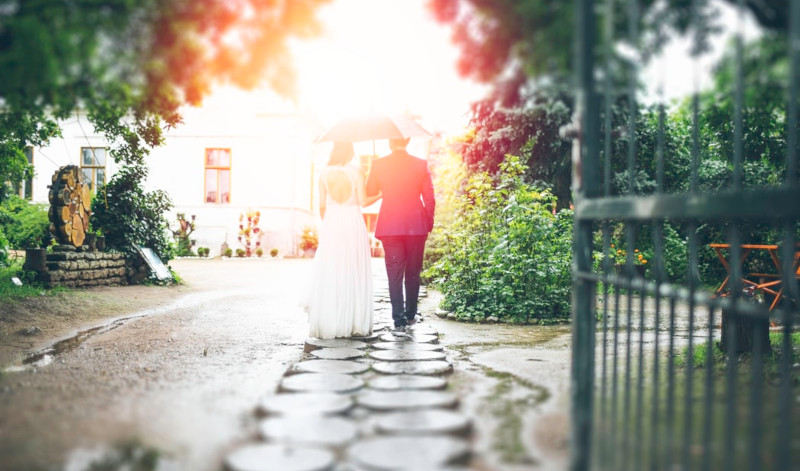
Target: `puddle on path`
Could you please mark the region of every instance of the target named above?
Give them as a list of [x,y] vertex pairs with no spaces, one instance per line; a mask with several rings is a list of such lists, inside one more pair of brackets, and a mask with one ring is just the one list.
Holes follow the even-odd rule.
[[51,345],[37,352],[31,354],[19,364],[12,365],[1,371],[8,373],[21,372],[29,369],[43,367],[50,364],[56,356],[72,351],[91,337],[105,333],[124,325],[131,320],[162,314],[176,310],[190,308],[209,302],[221,299],[259,293],[252,290],[222,290],[208,292],[187,294],[165,305],[136,312],[128,315],[107,320],[102,324],[78,332]]

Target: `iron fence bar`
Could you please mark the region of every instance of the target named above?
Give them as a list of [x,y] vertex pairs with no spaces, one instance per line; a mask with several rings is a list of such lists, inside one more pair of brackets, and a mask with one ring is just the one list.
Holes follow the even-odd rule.
[[619,340],[619,333],[620,293],[618,287],[615,291],[614,326],[613,344],[614,352],[612,359],[612,379],[611,426],[610,434],[613,451],[609,469],[616,469],[619,444],[617,431],[618,413],[618,396],[619,380],[618,376]]
[[611,195],[611,160],[612,150],[611,146],[612,110],[612,91],[613,81],[611,67],[611,63],[613,55],[614,20],[614,0],[606,0],[605,4],[606,10],[605,15],[603,44],[604,42],[604,65],[603,63],[604,77],[603,85],[604,91],[604,142],[603,155],[604,159],[603,166],[603,195],[607,197]]
[[733,159],[734,169],[732,182],[734,190],[739,190],[742,185],[743,134],[743,113],[744,99],[743,94],[744,90],[743,77],[743,32],[742,34],[744,5],[742,0],[738,0],[736,5],[739,21],[739,27],[735,39],[735,69],[734,74],[735,78],[734,105],[734,146]]
[[789,48],[788,52],[790,63],[788,90],[787,123],[787,142],[788,146],[786,160],[786,185],[793,188],[797,183],[797,149],[798,143],[797,139],[798,109],[798,82],[800,82],[800,0],[791,0],[789,25],[790,27],[788,44]]
[[693,397],[694,377],[691,363],[694,357],[694,328],[696,301],[695,293],[697,286],[697,224],[693,222],[688,225],[689,236],[688,240],[689,262],[687,268],[687,277],[689,284],[689,295],[688,342],[686,356],[689,365],[685,371],[686,382],[685,387],[682,456],[682,469],[689,471],[690,465],[690,450],[693,439]]
[[[655,296],[654,335],[653,367],[653,385],[652,402],[653,406],[650,442],[650,470],[658,469],[657,455],[656,426],[660,421],[660,366],[661,362],[660,353],[660,337],[659,333],[660,327],[661,302],[662,294],[660,289],[663,282],[667,279],[664,261],[664,250],[663,221],[654,221],[653,234],[653,241],[655,249]],[[662,151],[662,162],[663,160],[663,138],[660,144]],[[641,291],[644,296],[646,292],[643,288]]]
[[754,321],[753,330],[753,349],[751,379],[750,404],[750,416],[748,422],[750,430],[749,467],[751,471],[760,471],[762,461],[761,457],[762,437],[763,431],[762,427],[763,401],[763,356],[765,349],[762,338],[762,331],[766,328],[761,321]]
[[[607,366],[608,334],[608,317],[609,285],[603,282],[603,303],[602,326],[602,345],[600,401],[599,409],[600,411],[600,426],[605,429],[609,419],[608,412],[607,395],[608,383],[607,385],[608,370]],[[597,449],[600,456],[600,463],[605,463],[608,452],[607,434],[601,431],[598,435],[598,445]],[[604,245],[607,249],[607,241],[609,237],[609,228],[606,222],[603,227],[604,237]],[[608,272],[607,258],[604,263],[604,272]],[[607,250],[604,251],[607,257]]]
[[[790,0],[788,52],[790,65],[788,86],[787,125],[786,187],[797,188],[798,141],[797,137],[798,115],[798,91],[800,80],[800,0]],[[794,323],[789,306],[785,306],[781,311],[781,322],[784,328],[781,338],[781,343],[783,355],[779,364],[780,376],[782,380],[778,394],[778,410],[783,412],[778,417],[776,448],[776,459],[777,469],[789,469],[791,463],[790,440],[792,433],[792,424],[790,418],[795,407],[791,399],[791,354],[792,350],[791,333]],[[783,245],[781,249],[782,277],[793,299],[800,299],[800,289],[793,273],[793,250],[796,241],[794,237],[795,226],[788,219],[783,221]]]
[[[736,385],[738,365],[738,347],[737,330],[735,322],[740,313],[735,309],[727,311],[728,323],[725,322],[725,311],[723,311],[723,324],[727,325],[726,340],[727,359],[726,396],[726,409],[724,443],[724,449],[728,452],[724,453],[723,470],[732,470],[736,459],[735,436],[734,432],[736,428],[737,421],[736,412],[737,389]],[[739,263],[741,251],[739,244],[740,240],[738,228],[734,224],[730,229],[730,239],[731,249],[729,253],[729,262],[733,261],[731,268],[731,299],[738,300],[741,287],[740,278],[741,271]]]
[[[633,290],[627,290],[626,295],[625,350],[625,365],[623,389],[623,437],[622,462],[619,470],[626,471],[628,468],[628,461],[630,454],[630,433],[629,429],[631,400],[630,401],[631,387],[631,364],[632,360],[631,349],[633,298]],[[626,273],[628,277],[632,277],[633,267],[634,240],[633,229],[629,223],[625,226],[627,251],[626,252]],[[631,186],[629,192],[633,191]]]
[[[623,433],[624,433],[621,471],[627,471],[631,452],[630,448],[631,442],[630,424],[631,404],[631,371],[633,359],[631,354],[633,301],[633,290],[627,290],[626,297],[625,366],[623,393]],[[637,147],[636,142],[636,128],[637,106],[636,92],[638,85],[638,65],[636,60],[628,60],[628,88],[627,92],[628,108],[627,157],[628,186],[626,194],[632,197],[635,193],[635,180]],[[628,0],[627,4],[628,22],[627,38],[632,48],[636,48],[638,41],[638,25],[639,19],[638,0]],[[626,270],[629,277],[633,276],[634,252],[635,248],[634,229],[628,222],[625,226],[626,250]]]
[[[603,196],[611,196],[611,138],[612,116],[612,79],[611,64],[614,30],[613,15],[614,11],[613,0],[605,0],[605,7],[603,46],[604,61],[603,66],[604,75],[603,86],[604,114],[603,159]],[[610,445],[617,446],[614,442],[609,442],[607,433],[603,433],[608,425],[609,420],[616,420],[612,415],[609,419],[608,392],[608,359],[607,355],[608,345],[608,315],[609,287],[608,283],[603,283],[602,355],[600,402],[600,425],[603,429],[598,435],[598,445],[599,461],[602,466],[608,462]],[[610,226],[608,221],[604,221],[602,226],[603,236],[603,270],[608,275],[610,268]]]
[[725,219],[763,221],[800,218],[800,189],[796,185],[792,187],[767,189],[746,189],[739,192],[725,190],[712,194],[693,194],[638,196],[604,197],[587,200],[576,206],[575,215],[576,220],[598,220],[609,219],[627,221],[648,221],[653,219],[688,220],[721,220]]
[[705,369],[704,407],[705,413],[703,417],[703,456],[701,466],[702,471],[711,471],[711,446],[713,415],[714,377],[713,373],[714,363],[714,327],[715,323],[714,312],[714,306],[709,306],[708,322],[707,331]]
[[653,385],[652,402],[653,406],[652,411],[652,422],[650,436],[650,469],[655,471],[658,467],[657,454],[656,452],[657,446],[657,440],[656,426],[659,422],[660,416],[660,387],[659,366],[661,362],[659,346],[659,338],[661,299],[660,290],[656,290],[655,303],[654,330],[655,334],[653,358]]
[[638,357],[637,362],[638,366],[637,375],[637,391],[635,413],[636,420],[635,427],[634,463],[633,465],[635,470],[641,470],[642,456],[643,428],[643,409],[644,365],[645,358],[644,351],[645,315],[644,316],[645,304],[645,298],[644,294],[640,292],[639,299],[639,320]]
[[666,423],[666,456],[672,456],[674,437],[675,399],[675,363],[674,359],[675,343],[676,302],[675,298],[670,298],[669,326],[669,338],[667,372],[667,400]]
[[[781,381],[780,389],[778,393],[778,410],[783,412],[778,416],[778,434],[776,455],[777,469],[789,469],[791,461],[790,444],[790,438],[792,434],[792,425],[791,421],[793,405],[791,398],[791,356],[792,349],[791,332],[796,320],[792,318],[789,305],[781,308],[781,320],[784,327],[781,340],[783,356],[779,365]],[[793,250],[794,245],[793,226],[790,222],[785,222],[783,227],[782,268],[783,279],[795,299],[800,299],[800,290],[797,285],[793,271]],[[793,19],[800,20],[800,1],[792,1]],[[793,24],[793,28],[800,29],[800,21]]]
[[[572,336],[573,354],[571,376],[570,471],[588,471],[591,466],[595,362],[594,353],[596,305],[595,300],[596,283],[573,276],[573,298],[572,307],[573,323]],[[592,0],[578,0],[576,7],[577,48],[576,73],[578,94],[576,102],[576,115],[579,120],[579,139],[576,143],[578,165],[573,165],[573,183],[576,189],[576,207],[585,199],[597,196],[596,167],[599,160],[598,137],[598,101],[596,97],[594,79],[594,67],[595,19]],[[574,226],[573,273],[588,272],[592,271],[592,221],[576,221]]]

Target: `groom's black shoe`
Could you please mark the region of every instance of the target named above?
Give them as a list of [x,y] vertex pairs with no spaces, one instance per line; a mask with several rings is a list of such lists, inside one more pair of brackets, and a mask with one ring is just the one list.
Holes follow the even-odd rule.
[[393,333],[396,334],[405,334],[406,330],[406,326],[402,325],[398,325],[400,326],[395,326]]

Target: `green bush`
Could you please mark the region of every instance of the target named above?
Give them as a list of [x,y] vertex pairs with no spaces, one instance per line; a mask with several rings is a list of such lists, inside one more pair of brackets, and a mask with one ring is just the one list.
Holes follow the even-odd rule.
[[444,295],[443,308],[453,311],[458,319],[475,321],[494,320],[515,323],[549,323],[567,320],[570,314],[573,212],[565,209],[553,215],[556,199],[548,190],[541,190],[523,182],[523,176],[526,168],[517,157],[507,156],[495,178],[481,172],[472,176],[456,208],[457,216],[449,226],[436,228],[445,241],[441,258],[424,273]]
[[9,243],[4,234],[3,230],[3,226],[0,226],[0,267],[8,265],[8,255]]
[[164,215],[172,206],[169,196],[163,191],[144,192],[143,185],[148,170],[142,165],[135,164],[122,167],[101,190],[92,205],[92,226],[106,236],[106,247],[133,255],[136,251],[136,246],[150,247],[165,263],[173,257],[173,248],[167,233],[167,222]]
[[225,248],[224,255],[226,257],[232,257],[233,253],[233,249],[231,248],[227,248],[226,250]]
[[9,246],[14,249],[36,248],[47,246],[51,238],[49,231],[50,224],[46,207],[42,205],[34,204],[16,196],[11,196],[0,205],[0,224],[4,229]]

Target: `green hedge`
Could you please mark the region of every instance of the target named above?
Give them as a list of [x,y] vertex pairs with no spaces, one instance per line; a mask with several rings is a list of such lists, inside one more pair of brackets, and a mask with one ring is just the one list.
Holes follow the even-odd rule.
[[49,244],[50,240],[48,213],[45,205],[33,204],[17,196],[11,196],[0,205],[0,226],[5,234],[10,248],[19,250],[29,248],[45,247]]
[[466,188],[456,207],[457,216],[450,225],[437,228],[433,237],[444,242],[438,247],[440,258],[424,273],[444,295],[442,307],[455,313],[457,319],[481,322],[486,320],[516,323],[550,323],[568,320],[570,313],[573,212],[565,209],[553,215],[556,199],[550,192],[524,183],[523,176],[526,168],[517,157],[507,156],[495,177],[482,172],[469,178]]

